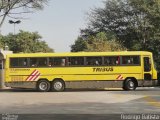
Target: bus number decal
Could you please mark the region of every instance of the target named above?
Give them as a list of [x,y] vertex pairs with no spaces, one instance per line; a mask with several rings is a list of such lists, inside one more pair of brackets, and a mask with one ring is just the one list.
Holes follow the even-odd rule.
[[113,67],[106,67],[102,68],[93,68],[93,72],[112,72],[114,70]]

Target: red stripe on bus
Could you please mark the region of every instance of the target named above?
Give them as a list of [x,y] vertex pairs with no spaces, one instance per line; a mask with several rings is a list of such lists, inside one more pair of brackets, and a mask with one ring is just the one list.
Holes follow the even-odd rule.
[[123,79],[123,75],[122,77],[119,79]]
[[33,80],[33,81],[37,79],[40,75],[40,72]]
[[116,79],[118,79],[122,76],[120,74]]
[[28,80],[31,75],[36,71],[36,69],[25,79]]
[[33,77],[37,75],[39,72],[40,71],[36,71],[33,75],[32,73],[30,80],[29,78],[29,81],[32,81]]

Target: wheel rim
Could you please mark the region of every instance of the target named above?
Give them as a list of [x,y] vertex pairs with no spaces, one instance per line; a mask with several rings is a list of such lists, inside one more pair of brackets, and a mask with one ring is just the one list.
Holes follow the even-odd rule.
[[43,90],[44,91],[48,89],[48,84],[45,82],[41,82],[39,85],[40,90]]
[[57,90],[61,90],[63,86],[64,85],[60,82],[55,82],[54,85],[54,89]]
[[128,83],[130,88],[134,88],[134,83],[135,82],[131,81]]

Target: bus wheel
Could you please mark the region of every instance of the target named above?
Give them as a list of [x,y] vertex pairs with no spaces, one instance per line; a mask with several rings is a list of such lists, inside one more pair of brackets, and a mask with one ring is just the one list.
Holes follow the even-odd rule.
[[63,80],[54,80],[52,84],[52,91],[54,91],[59,92],[64,91],[65,87],[65,84]]
[[125,80],[123,88],[125,90],[135,90],[136,88],[136,83],[134,82],[135,81],[130,78],[129,78]]
[[46,80],[40,80],[37,85],[37,87],[38,91],[43,92],[48,92],[50,89],[50,83]]

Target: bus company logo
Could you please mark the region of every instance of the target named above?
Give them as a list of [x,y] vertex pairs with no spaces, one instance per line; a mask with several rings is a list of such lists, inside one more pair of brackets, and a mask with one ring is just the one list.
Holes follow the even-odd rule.
[[26,81],[35,81],[39,78],[40,74],[40,72],[39,71],[35,69],[26,79]]
[[118,75],[116,79],[118,80],[122,80],[123,78],[123,76],[122,75]]
[[113,67],[104,67],[102,68],[93,68],[93,72],[113,72],[114,68],[113,70]]

